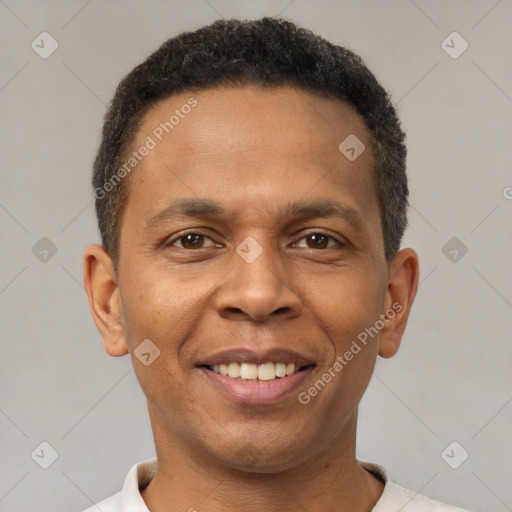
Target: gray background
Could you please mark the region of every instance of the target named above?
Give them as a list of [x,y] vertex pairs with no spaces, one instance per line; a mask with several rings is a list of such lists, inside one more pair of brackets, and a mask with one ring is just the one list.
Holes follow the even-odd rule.
[[[421,285],[401,350],[394,359],[378,361],[375,375],[361,405],[358,457],[385,465],[397,483],[445,501],[477,511],[512,511],[512,378],[510,373],[512,286],[511,272],[512,154],[512,0],[446,1],[407,0],[379,1],[254,1],[210,0],[131,2],[69,1],[51,2],[0,0],[0,106],[2,118],[0,212],[1,230],[0,333],[0,511],[78,511],[119,490],[131,465],[155,454],[143,393],[139,389],[129,358],[108,358],[91,317],[82,282],[82,250],[97,239],[89,172],[99,139],[103,113],[118,81],[167,38],[224,17],[252,18],[279,14],[359,53],[392,95],[408,136],[411,199],[410,226],[404,243],[420,252]],[[456,30],[470,45],[457,59],[447,54],[441,43]],[[60,46],[45,60],[30,46],[46,30]],[[37,447],[46,440],[59,454],[47,470],[38,465],[51,462],[51,449]],[[452,53],[462,48],[460,39],[447,39]],[[441,454],[453,440],[458,443],[446,458]],[[47,251],[46,236],[57,248],[56,254]],[[470,455],[456,470],[449,467],[461,463],[465,449]]]

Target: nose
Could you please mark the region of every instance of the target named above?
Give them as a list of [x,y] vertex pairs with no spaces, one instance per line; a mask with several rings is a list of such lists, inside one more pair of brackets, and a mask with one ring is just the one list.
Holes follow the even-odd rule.
[[286,271],[285,266],[277,254],[267,247],[254,261],[248,262],[237,253],[233,253],[233,269],[225,275],[225,280],[218,288],[214,300],[217,311],[222,317],[234,320],[249,320],[259,322],[264,322],[278,316],[283,319],[296,317],[300,315],[303,307],[300,298],[290,285],[290,273]]

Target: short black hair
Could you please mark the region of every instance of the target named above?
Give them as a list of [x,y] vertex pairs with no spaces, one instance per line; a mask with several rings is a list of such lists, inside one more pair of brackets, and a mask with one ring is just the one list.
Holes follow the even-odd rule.
[[380,214],[386,259],[389,263],[398,251],[407,222],[408,188],[406,170],[406,156],[405,137],[395,110],[388,94],[358,56],[347,48],[333,44],[310,31],[284,19],[267,17],[257,20],[220,20],[192,32],[185,32],[164,42],[161,47],[135,68],[120,82],[105,115],[101,142],[93,166],[93,185],[98,223],[103,245],[112,258],[116,269],[119,261],[119,239],[121,219],[128,197],[128,175],[118,173],[144,115],[154,103],[181,92],[202,90],[229,85],[241,86],[252,84],[268,87],[288,85],[325,97],[337,98],[351,105],[361,117],[369,131],[375,163],[373,173]]

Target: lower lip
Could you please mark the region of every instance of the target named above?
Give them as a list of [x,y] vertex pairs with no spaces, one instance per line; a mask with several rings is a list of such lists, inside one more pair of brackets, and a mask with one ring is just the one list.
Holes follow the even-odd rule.
[[282,377],[267,381],[247,382],[237,380],[217,373],[204,367],[200,368],[204,375],[221,390],[223,394],[233,401],[241,403],[254,405],[261,404],[269,404],[277,402],[286,398],[299,388],[302,383],[313,370],[315,366],[311,366],[285,377]]

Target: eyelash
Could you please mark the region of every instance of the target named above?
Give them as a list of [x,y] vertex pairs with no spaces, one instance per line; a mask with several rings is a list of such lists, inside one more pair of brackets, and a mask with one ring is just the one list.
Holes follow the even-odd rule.
[[[337,243],[339,247],[345,247],[347,244],[339,240],[335,237],[327,233],[322,231],[317,230],[308,233],[302,236],[299,241],[309,236],[316,235],[321,235],[333,240]],[[164,245],[167,247],[171,247],[175,242],[184,238],[189,235],[199,235],[212,240],[209,236],[205,234],[198,231],[191,231],[178,236],[171,240]],[[200,249],[204,249],[208,247],[200,247],[197,249],[187,249],[183,247],[177,247],[181,249],[188,251],[192,251]],[[319,248],[318,250],[324,250],[331,249],[334,247]],[[309,249],[315,249],[313,248],[308,248]],[[296,242],[293,243],[296,244]]]

